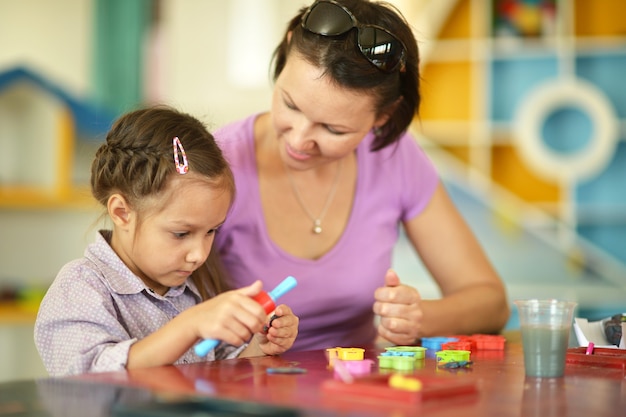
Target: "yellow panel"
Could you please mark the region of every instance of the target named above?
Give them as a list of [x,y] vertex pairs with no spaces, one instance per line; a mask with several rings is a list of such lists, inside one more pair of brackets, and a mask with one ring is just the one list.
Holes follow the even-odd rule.
[[75,186],[63,194],[35,187],[0,187],[0,208],[9,208],[13,209],[18,208],[65,209],[86,209],[91,210],[99,207],[98,203],[94,199],[88,186],[78,187]]
[[[440,33],[439,39],[446,39],[469,38],[471,35],[471,25],[470,0],[459,0],[453,11],[449,15],[447,20]],[[440,1],[442,0],[435,0]]]
[[69,108],[65,108],[60,114],[58,124],[58,134],[57,132],[58,142],[57,181],[57,191],[62,195],[67,195],[70,191],[72,184],[72,168],[74,163],[73,156],[75,131],[74,133],[74,120]]
[[622,0],[576,0],[574,13],[575,17],[575,28],[577,36],[623,36],[626,32],[626,1]]
[[423,69],[421,85],[422,93],[422,104],[420,112],[421,120],[439,120],[443,119],[462,120],[469,120],[470,114],[471,63],[467,62],[428,63]]
[[469,137],[471,129],[471,125],[466,122],[454,122],[450,121],[436,122],[431,122],[424,120],[419,120],[415,127],[420,133],[432,141],[441,145],[452,146],[467,146],[469,142]]
[[516,149],[509,145],[497,145],[492,148],[493,155],[492,162],[492,177],[494,181],[523,199],[529,202],[558,202],[561,197],[560,189],[557,185],[546,182],[536,176],[530,171],[526,167],[517,154]]
[[455,157],[461,161],[466,165],[470,164],[469,163],[469,151],[468,147],[464,146],[442,146],[442,148],[448,152],[451,155]]

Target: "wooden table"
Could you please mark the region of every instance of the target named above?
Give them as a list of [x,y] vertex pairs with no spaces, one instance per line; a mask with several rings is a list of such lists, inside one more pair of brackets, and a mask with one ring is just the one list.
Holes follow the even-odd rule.
[[[83,375],[78,377],[0,384],[0,415],[8,409],[22,407],[24,411],[44,410],[51,416],[111,416],[111,409],[129,400],[131,404],[146,401],[178,401],[188,396],[234,400],[287,409],[293,413],[284,415],[317,416],[350,415],[355,416],[466,416],[574,416],[589,417],[626,415],[626,372],[620,368],[606,368],[567,364],[565,377],[550,379],[525,378],[520,340],[506,342],[504,351],[485,351],[472,353],[472,367],[459,369],[439,369],[433,357],[427,357],[420,368],[413,372],[413,376],[475,386],[475,392],[461,395],[451,394],[415,402],[379,400],[368,397],[347,397],[320,388],[334,378],[324,351],[289,352],[279,357],[267,357],[218,361],[211,363],[161,367],[123,372]],[[307,369],[304,374],[267,374],[267,368],[294,367]],[[376,357],[380,349],[367,349],[364,357],[376,360],[373,374],[379,375]],[[25,394],[34,387],[34,393]]]

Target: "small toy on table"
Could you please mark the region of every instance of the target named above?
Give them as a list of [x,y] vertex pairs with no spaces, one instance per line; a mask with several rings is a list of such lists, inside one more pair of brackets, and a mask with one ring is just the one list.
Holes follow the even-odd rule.
[[626,349],[594,347],[590,353],[587,353],[589,347],[581,346],[583,347],[568,348],[566,352],[566,365],[583,365],[595,367],[610,368],[616,368],[626,371]]
[[329,368],[333,368],[334,362],[337,358],[338,359],[346,361],[353,360],[363,360],[365,350],[361,348],[350,348],[337,347],[326,349],[326,354],[329,362],[328,364]]
[[470,360],[470,351],[462,350],[444,350],[436,352],[437,362],[437,367],[457,369],[458,368],[469,367],[472,363]]
[[415,369],[419,361],[424,359],[427,348],[419,346],[397,346],[393,347],[388,347],[385,352],[381,352],[378,357],[379,363],[379,368],[384,369],[391,369],[399,371],[411,371]]
[[[334,362],[334,375],[335,379],[344,380],[342,381],[347,382],[351,378],[367,375],[371,373],[372,366],[374,362],[370,359],[356,360],[346,360],[336,359]],[[347,378],[347,374],[351,376]]]
[[500,335],[476,334],[471,336],[471,339],[475,342],[477,350],[504,350],[504,346],[506,341],[505,337]]
[[425,337],[421,339],[421,345],[426,348],[432,351],[439,351],[444,343],[455,342],[459,339],[455,337]]

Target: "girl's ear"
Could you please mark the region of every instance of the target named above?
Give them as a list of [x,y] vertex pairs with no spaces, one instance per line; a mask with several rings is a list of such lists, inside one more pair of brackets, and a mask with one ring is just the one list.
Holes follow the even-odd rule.
[[113,222],[116,226],[120,228],[125,229],[129,228],[131,221],[133,212],[130,206],[127,201],[122,195],[118,194],[114,194],[109,197],[107,204],[108,213]]

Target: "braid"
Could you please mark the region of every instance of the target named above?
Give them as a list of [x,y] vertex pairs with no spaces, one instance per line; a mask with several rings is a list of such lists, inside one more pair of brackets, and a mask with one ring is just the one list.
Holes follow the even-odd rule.
[[92,189],[94,196],[101,204],[106,205],[109,196],[116,191],[123,194],[131,201],[137,201],[142,198],[162,190],[168,174],[167,170],[160,168],[167,166],[168,161],[164,161],[164,156],[160,150],[150,147],[125,146],[105,144],[97,151],[92,170]]

